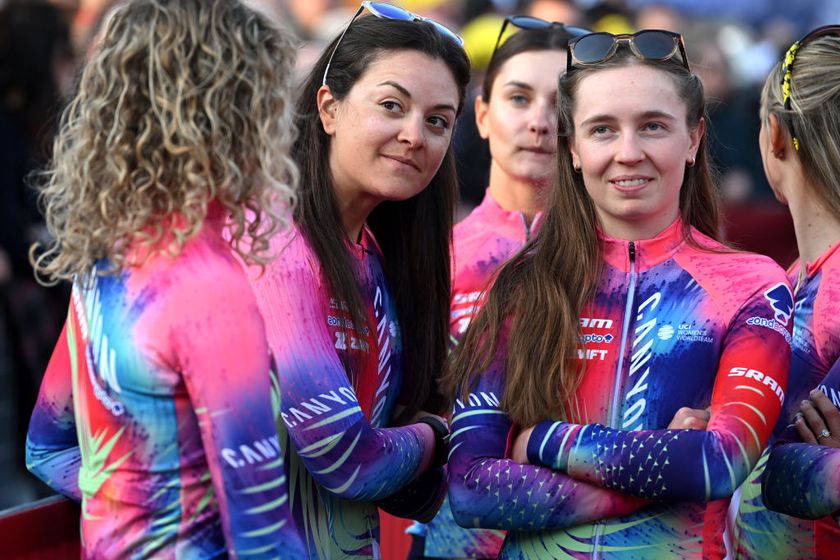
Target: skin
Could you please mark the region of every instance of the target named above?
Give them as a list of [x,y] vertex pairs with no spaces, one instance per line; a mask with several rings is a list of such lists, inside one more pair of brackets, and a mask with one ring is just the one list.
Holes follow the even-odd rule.
[[628,240],[651,239],[668,227],[679,216],[679,195],[687,163],[694,161],[705,126],[702,119],[690,126],[686,121],[687,108],[679,96],[673,81],[665,72],[649,66],[631,63],[625,66],[605,69],[591,74],[582,79],[578,87],[574,115],[575,135],[569,145],[574,165],[581,169],[587,191],[593,200],[603,229],[611,237]]
[[363,224],[372,210],[384,200],[407,200],[425,189],[438,170],[450,144],[459,96],[454,78],[444,62],[416,51],[397,51],[382,56],[374,61],[342,100],[335,99],[328,86],[322,86],[317,93],[319,115],[325,132],[331,137],[329,164],[334,181],[336,197],[344,226],[350,239],[358,240]]
[[[823,392],[816,389],[810,392],[809,397],[800,403],[800,409],[795,418],[794,425],[797,432],[804,443],[817,444],[834,448],[840,448],[840,412]],[[826,437],[819,437],[823,430],[827,430],[830,435]]]
[[529,220],[541,209],[540,190],[550,182],[556,149],[556,129],[557,125],[556,106],[558,77],[563,71],[565,59],[558,50],[526,51],[511,57],[502,66],[493,84],[490,100],[486,101],[480,96],[475,100],[476,123],[480,136],[489,142],[491,161],[489,188],[494,199],[506,210],[522,212]]
[[776,198],[788,207],[794,224],[801,267],[815,260],[827,250],[840,241],[840,221],[825,208],[818,194],[822,188],[810,182],[803,170],[786,127],[771,113],[767,119],[763,119],[759,135],[759,146],[766,176]]

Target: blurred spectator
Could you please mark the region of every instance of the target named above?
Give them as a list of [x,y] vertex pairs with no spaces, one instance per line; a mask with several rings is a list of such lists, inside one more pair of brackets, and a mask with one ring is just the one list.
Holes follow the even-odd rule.
[[43,372],[60,329],[68,298],[66,287],[47,289],[36,283],[27,257],[29,245],[45,233],[43,222],[37,209],[35,192],[26,185],[26,176],[45,161],[63,91],[72,79],[73,58],[70,46],[68,23],[62,10],[48,2],[40,0],[7,0],[0,10],[0,213],[0,337],[0,382],[6,389],[0,397],[0,430],[0,508],[14,505],[24,498],[33,496],[32,487],[23,481],[35,481],[24,471],[23,456],[25,430]]

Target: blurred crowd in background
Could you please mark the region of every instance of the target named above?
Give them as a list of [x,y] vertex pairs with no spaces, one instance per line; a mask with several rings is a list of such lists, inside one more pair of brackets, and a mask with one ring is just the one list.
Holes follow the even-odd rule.
[[[719,173],[719,185],[728,208],[726,228],[731,240],[743,247],[768,254],[786,266],[796,257],[792,226],[784,208],[775,202],[765,179],[757,145],[759,86],[791,42],[818,25],[840,22],[840,0],[499,0],[394,0],[412,12],[438,20],[462,35],[473,68],[476,91],[493,50],[505,15],[522,14],[613,33],[624,33],[646,28],[667,29],[683,33],[692,68],[703,77],[708,100],[710,145]],[[77,70],[91,46],[113,0],[0,0],[0,251],[0,510],[47,495],[49,491],[25,470],[23,455],[26,428],[42,375],[62,325],[69,296],[69,286],[43,287],[35,281],[27,256],[29,245],[47,235],[37,204],[37,196],[26,179],[48,159],[52,138],[63,103],[73,89]],[[356,0],[247,0],[294,30],[301,42],[298,67],[301,77],[326,44],[341,31],[358,7]],[[475,130],[472,99],[457,127],[455,136],[463,213],[481,201],[488,180],[489,151]]]

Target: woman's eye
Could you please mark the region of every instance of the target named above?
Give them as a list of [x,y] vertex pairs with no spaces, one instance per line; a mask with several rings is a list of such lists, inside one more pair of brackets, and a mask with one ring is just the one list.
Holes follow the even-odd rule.
[[398,102],[390,100],[386,100],[381,103],[382,107],[391,112],[396,112],[401,110],[401,106]]
[[609,128],[606,126],[597,126],[592,128],[592,134],[597,135],[601,135],[605,134],[609,132]]
[[660,123],[655,122],[651,123],[647,123],[645,126],[645,129],[651,131],[656,132],[660,131],[664,129],[663,125]]
[[510,96],[510,101],[513,103],[518,105],[527,103],[528,100],[526,96],[521,94],[514,94]]
[[444,130],[449,128],[449,121],[443,117],[437,116],[433,116],[428,119],[429,124],[437,128]]

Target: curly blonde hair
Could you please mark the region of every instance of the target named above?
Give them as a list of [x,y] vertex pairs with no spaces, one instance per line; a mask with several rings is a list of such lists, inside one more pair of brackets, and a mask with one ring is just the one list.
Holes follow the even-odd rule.
[[63,113],[51,164],[40,176],[46,220],[54,241],[43,249],[36,244],[30,252],[37,275],[53,280],[86,278],[95,262],[104,258],[110,263],[103,273],[116,273],[128,266],[128,248],[139,239],[154,248],[170,230],[174,240],[164,246],[174,255],[200,230],[212,200],[221,202],[231,215],[230,241],[233,249],[249,264],[267,263],[270,235],[289,225],[298,173],[288,154],[294,140],[292,83],[296,46],[292,37],[237,0],[131,0],[116,8],[81,75],[77,93]]

